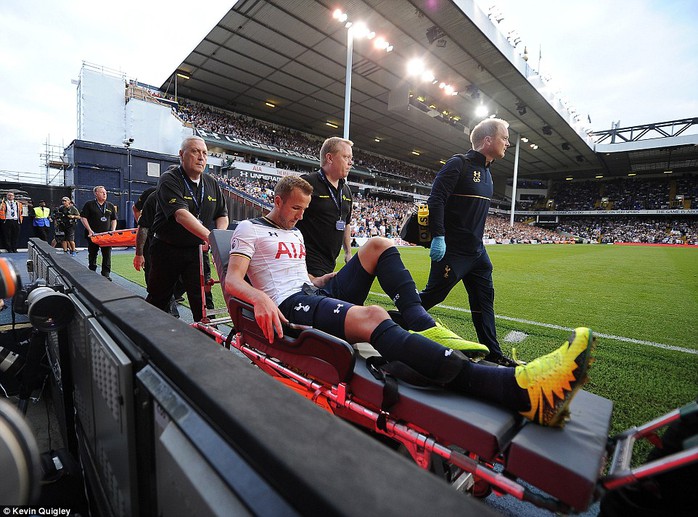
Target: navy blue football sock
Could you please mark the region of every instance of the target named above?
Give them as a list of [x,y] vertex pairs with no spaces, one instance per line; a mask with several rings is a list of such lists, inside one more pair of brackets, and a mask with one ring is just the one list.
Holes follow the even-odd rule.
[[457,376],[447,387],[481,399],[496,403],[517,411],[524,411],[530,409],[530,400],[527,391],[521,388],[515,380],[515,368],[508,368],[493,366],[487,366],[468,362]]
[[412,334],[402,328],[391,320],[385,320],[378,325],[371,335],[370,342],[375,349],[388,361],[401,361],[425,377],[446,383],[455,378],[468,361],[458,353],[442,346],[418,334]]
[[479,365],[464,358],[457,352],[446,348],[418,334],[411,334],[391,320],[385,320],[379,324],[373,332],[370,341],[376,350],[388,361],[401,361],[426,377],[433,379],[446,380],[446,387],[480,399],[496,403],[517,411],[524,411],[530,409],[530,403],[528,392],[517,385],[514,368]]
[[416,288],[416,284],[402,262],[399,252],[394,246],[384,251],[380,256],[377,262],[375,275],[384,291],[392,300],[404,319],[409,329],[416,331],[421,331],[435,326],[435,321],[421,305],[421,299]]

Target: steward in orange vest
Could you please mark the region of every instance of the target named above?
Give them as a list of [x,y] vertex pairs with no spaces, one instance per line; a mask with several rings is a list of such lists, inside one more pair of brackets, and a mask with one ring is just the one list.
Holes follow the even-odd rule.
[[19,236],[20,226],[23,220],[23,207],[21,202],[14,200],[14,192],[8,192],[5,199],[0,204],[0,219],[2,221],[2,232],[7,250],[12,253],[17,253],[17,243]]
[[5,199],[0,202],[0,220],[6,220],[7,216],[8,208],[8,202],[14,202],[16,206],[17,217],[13,217],[21,224],[23,220],[23,207],[22,203],[18,201],[14,201],[14,193],[8,191],[6,199]]

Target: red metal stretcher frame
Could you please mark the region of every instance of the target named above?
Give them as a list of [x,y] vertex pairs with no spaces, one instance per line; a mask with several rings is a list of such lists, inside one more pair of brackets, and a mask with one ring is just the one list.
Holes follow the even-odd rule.
[[[222,318],[210,318],[204,306],[204,320],[192,325],[228,348],[234,347],[262,370],[329,412],[391,439],[404,446],[419,467],[429,469],[437,456],[453,468],[449,480],[458,490],[471,491],[476,483],[489,485],[498,495],[507,494],[551,511],[571,513],[584,511],[607,490],[616,489],[648,477],[698,461],[698,444],[678,453],[632,468],[630,464],[634,445],[638,439],[656,436],[658,430],[690,413],[698,412],[698,403],[694,401],[639,427],[632,428],[612,438],[607,437],[612,403],[582,390],[571,404],[572,419],[564,430],[546,428],[530,423],[516,423],[498,436],[504,444],[501,450],[493,450],[488,436],[475,426],[469,427],[467,421],[460,422],[473,437],[467,449],[442,439],[438,430],[430,430],[425,422],[415,423],[399,415],[380,411],[380,399],[370,395],[372,381],[366,375],[364,361],[352,346],[342,340],[314,329],[305,330],[295,339],[288,337],[269,345],[256,323],[251,305],[224,294],[230,315]],[[556,456],[562,447],[580,446],[579,438],[599,433],[599,429],[606,429],[602,451],[597,447],[599,466],[592,480],[588,473],[578,476],[568,458],[551,459],[547,456]],[[215,230],[212,240],[213,259],[221,279],[225,276],[231,232]],[[478,401],[443,391],[436,394],[435,400],[456,396],[461,402],[459,406],[475,405],[476,414],[489,411],[494,420],[506,418],[497,412],[507,412]],[[424,395],[401,383],[400,392],[406,407]],[[608,473],[600,477],[608,454],[613,454]],[[227,334],[220,332],[218,326],[232,324],[234,330]],[[215,282],[204,282],[202,273],[202,292]],[[573,491],[569,483],[585,485]],[[531,491],[519,479],[537,489]],[[605,410],[598,409],[604,400],[607,404]],[[503,465],[503,471],[496,470],[494,464]],[[417,403],[417,410],[429,410]],[[555,449],[555,441],[564,444]],[[452,428],[450,420],[446,428]]]

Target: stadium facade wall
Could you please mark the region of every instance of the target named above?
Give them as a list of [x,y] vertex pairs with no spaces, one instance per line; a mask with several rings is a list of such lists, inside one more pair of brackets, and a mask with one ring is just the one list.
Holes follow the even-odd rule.
[[83,65],[81,69],[79,82],[77,90],[78,102],[78,139],[115,144],[121,144],[125,137],[124,100],[124,88],[125,76],[116,76],[108,73],[103,70],[96,70]]
[[185,126],[173,112],[170,106],[127,97],[126,93],[128,85],[125,75],[111,72],[101,68],[96,68],[84,65],[81,70],[77,92],[78,128],[78,140],[88,141],[115,146],[123,146],[129,139],[133,139],[130,144],[131,149],[139,149],[162,154],[177,154],[181,142],[185,137],[193,135],[193,129]]
[[171,108],[138,99],[130,99],[125,107],[126,137],[134,139],[132,148],[148,150],[166,154],[177,155],[183,139],[193,134],[193,130],[182,125],[181,121],[173,115]]
[[[117,206],[118,214],[118,228],[133,227],[132,212],[131,207],[146,188],[156,185],[161,174],[171,165],[179,164],[178,155],[156,153],[135,149],[127,149],[123,147],[79,140],[74,140],[65,151],[71,165],[66,174],[66,183],[74,188],[73,199],[80,210],[84,203],[94,198],[92,190],[94,186],[103,185],[108,193],[108,200]],[[77,246],[86,245],[82,232],[78,231],[76,237]]]

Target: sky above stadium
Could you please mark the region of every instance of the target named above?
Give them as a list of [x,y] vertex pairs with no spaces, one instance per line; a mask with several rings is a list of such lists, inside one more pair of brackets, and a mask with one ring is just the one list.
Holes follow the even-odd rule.
[[698,117],[698,33],[695,28],[698,17],[698,2],[690,0],[475,0],[484,13],[488,13],[494,4],[503,17],[499,30],[505,34],[515,29],[521,39],[517,51],[527,47],[530,65],[551,79],[551,86],[570,102],[584,118],[590,117],[592,130],[610,130],[612,122],[620,122],[620,127]]
[[[0,179],[42,182],[47,177],[40,158],[46,143],[63,147],[76,137],[76,86],[70,82],[77,78],[83,61],[124,73],[129,78],[159,86],[233,4],[234,0],[208,0],[199,4],[177,0],[141,2],[96,2],[89,0],[1,0],[0,7],[0,115]],[[503,15],[500,31],[516,30],[529,51],[529,64],[551,78],[551,83],[584,117],[589,116],[594,130],[610,129],[612,122],[621,121],[621,127],[698,116],[698,31],[693,27],[698,19],[698,3],[694,0],[526,0],[475,0],[486,14],[494,3]]]

